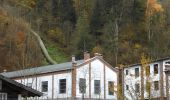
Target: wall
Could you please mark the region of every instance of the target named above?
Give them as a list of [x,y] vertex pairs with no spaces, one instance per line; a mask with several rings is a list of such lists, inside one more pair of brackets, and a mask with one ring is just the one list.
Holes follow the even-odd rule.
[[[133,99],[136,99],[136,95],[139,95],[135,93],[134,88],[135,90],[135,85],[136,83],[140,83],[141,78],[139,77],[135,78],[135,68],[139,68],[139,73],[140,71],[140,67],[139,66],[135,66],[133,67],[125,68],[124,71],[124,84],[123,82],[124,86],[124,96],[129,99],[132,99],[133,96]],[[126,90],[126,85],[130,86],[129,87],[129,90]],[[128,75],[126,75],[126,70],[128,70]],[[139,74],[140,76],[140,73]]]
[[[112,71],[108,66],[104,67],[106,68],[106,83],[105,81],[106,85],[106,98],[108,99],[112,99],[116,100],[117,98],[117,91],[116,93],[118,85],[117,80],[118,82],[117,77],[118,76],[116,72]],[[109,95],[108,92],[109,88],[108,87],[108,81],[114,81],[114,92],[115,90],[114,95]]]
[[[77,76],[75,77],[77,77],[76,81],[77,79],[77,86],[76,84],[77,90],[76,88],[77,94],[76,92],[77,96],[77,97],[81,98],[82,97],[82,93],[79,92],[79,78],[86,78],[86,84],[87,88],[86,89],[86,93],[84,95],[85,98],[89,98],[89,96],[90,94],[92,98],[97,98],[104,99],[104,91],[105,90],[106,96],[106,99],[110,99],[115,100],[116,98],[116,93],[115,91],[114,95],[109,95],[108,92],[108,81],[114,81],[114,84],[116,88],[115,89],[117,92],[117,74],[101,61],[97,59],[91,62],[92,63],[87,63],[87,64],[82,66],[78,68],[77,69]],[[100,80],[101,89],[101,93],[99,94],[94,94],[94,80]],[[91,95],[89,92],[89,81],[91,81]],[[105,78],[105,84],[104,84],[104,67],[105,69],[105,73],[106,71]],[[89,80],[89,73],[91,72],[91,76]],[[104,89],[104,85],[105,85],[105,88],[106,89]],[[90,69],[88,68],[90,67]],[[90,71],[88,70],[92,70]]]
[[[32,83],[32,88],[37,89],[39,91],[41,91],[41,82],[44,81],[48,81],[48,92],[43,92],[44,94],[45,95],[39,98],[40,99],[52,99],[52,95],[54,99],[55,98],[64,98],[71,97],[71,73],[70,71],[67,73],[59,73],[61,74],[55,73],[50,75],[50,74],[40,76],[36,77],[32,77],[21,79],[17,79],[16,81],[25,85],[27,85],[27,83]],[[67,84],[66,89],[66,93],[64,94],[60,94],[59,91],[59,79],[66,79]],[[53,82],[55,83],[52,83]]]
[[[56,74],[54,76],[54,98],[64,98],[71,97],[71,86],[72,88],[71,83],[72,83],[71,78],[71,73],[69,72],[70,73]],[[66,94],[60,94],[59,91],[59,79],[66,79]]]
[[[76,77],[76,97],[78,98],[82,98],[82,95],[79,90],[79,79],[81,78],[85,78],[86,80],[86,89],[85,98],[89,98],[90,96],[91,95],[91,98],[96,98],[105,99],[106,96],[106,99],[116,100],[117,98],[117,73],[110,68],[109,67],[111,66],[108,66],[102,61],[98,59],[96,59],[91,62],[83,65],[84,66],[77,67],[76,72],[77,72]],[[37,90],[41,91],[41,82],[44,81],[48,81],[48,92],[44,92],[45,95],[39,98],[42,99],[61,98],[70,98],[72,95],[72,76],[71,71],[67,71],[69,72],[59,73],[44,74],[41,76],[34,77],[28,78],[18,79],[17,81],[26,85],[28,84],[26,83],[32,83],[32,87]],[[59,79],[67,79],[67,90],[66,94],[60,94],[59,91]],[[101,90],[101,91],[100,95],[96,94],[94,94],[94,80],[100,80]],[[114,81],[114,85],[115,89],[114,95],[109,95],[108,92],[108,81]],[[89,75],[91,72],[91,76],[89,80]],[[91,94],[89,92],[90,88],[91,90]],[[89,71],[89,68],[91,68],[91,71]],[[88,87],[91,85],[91,88]],[[91,83],[88,82],[92,81],[91,82]],[[105,75],[103,74],[106,73]],[[105,73],[104,71],[105,69]],[[105,80],[104,78],[105,76]]]
[[[164,75],[163,79],[164,81],[163,80],[164,86],[164,92],[165,98],[167,96],[166,93],[166,76],[165,72],[163,72],[163,77]],[[170,60],[166,60],[164,61],[163,62],[163,71],[165,71],[165,65],[170,65],[170,63],[166,63],[166,62],[170,62]]]

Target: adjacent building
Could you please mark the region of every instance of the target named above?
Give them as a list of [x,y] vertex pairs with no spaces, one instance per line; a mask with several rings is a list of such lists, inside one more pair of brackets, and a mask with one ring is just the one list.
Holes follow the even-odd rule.
[[[170,65],[170,58],[163,58],[165,59],[161,59],[153,61],[146,66],[146,68],[143,69],[143,77],[142,79],[141,68],[141,64],[136,64],[129,66],[124,67],[123,70],[123,79],[122,77],[123,83],[122,81],[123,87],[123,96],[125,100],[136,100],[141,98],[143,92],[145,100],[150,98],[158,100],[163,99],[161,100],[165,100],[167,96],[166,89],[167,91],[166,82],[166,75],[164,71],[165,71],[165,66],[166,66]],[[143,81],[143,85],[142,83]],[[147,68],[147,71],[146,69]]]
[[52,65],[45,66],[41,67],[26,69],[12,72],[4,73],[2,74],[17,81],[18,82],[33,88],[44,93],[45,94],[38,99],[44,100],[51,99],[53,100],[58,99],[56,100],[74,99],[74,100],[83,98],[88,99],[113,100],[117,100],[117,88],[119,83],[119,79],[118,74],[119,76],[119,71],[104,60],[101,54],[95,53],[95,56],[91,58],[90,57],[89,53],[84,52],[84,58],[85,59],[76,61],[74,56],[73,55],[72,60],[73,61],[60,64]]

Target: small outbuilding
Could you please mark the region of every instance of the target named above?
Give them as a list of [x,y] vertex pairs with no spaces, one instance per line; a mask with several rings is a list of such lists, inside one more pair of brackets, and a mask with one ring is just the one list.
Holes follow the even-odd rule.
[[0,75],[0,100],[21,100],[22,97],[38,97],[43,95],[44,94],[40,92],[29,87],[17,82],[2,75]]

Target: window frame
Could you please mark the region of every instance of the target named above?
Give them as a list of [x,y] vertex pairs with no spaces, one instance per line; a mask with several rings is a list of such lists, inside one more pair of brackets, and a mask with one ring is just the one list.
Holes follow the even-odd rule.
[[[66,93],[67,85],[67,80],[65,79],[59,79],[59,93],[61,94],[65,94]],[[66,84],[61,87],[62,83],[63,85],[64,83]],[[64,80],[66,82],[60,82]]]
[[137,83],[135,85],[135,92],[138,93],[140,92],[140,85],[141,84]]
[[170,61],[166,61],[165,64],[168,65],[170,64]]
[[[94,94],[100,94],[101,90],[100,91],[101,87],[100,84],[101,86],[100,81],[101,80],[94,80]],[[96,85],[97,85],[97,86],[96,87]]]
[[[154,75],[157,75],[159,72],[159,64],[155,64],[153,65],[154,69]],[[156,69],[157,69],[157,70],[156,71]]]
[[0,93],[0,100],[7,100],[8,96],[7,98],[7,93]]
[[[86,79],[84,78],[79,78],[79,93],[85,94],[86,92]],[[82,87],[82,85],[83,85],[83,86]]]
[[[108,81],[108,95],[114,95],[114,89],[115,87],[114,87],[114,81]],[[110,88],[111,85],[111,88]],[[113,88],[112,87],[113,87]],[[112,88],[112,89],[111,89]]]
[[151,86],[152,86],[151,82],[147,81],[145,87],[146,90],[151,90]]
[[126,70],[126,75],[130,74],[129,73],[129,70],[127,68]]
[[[140,75],[139,71],[139,67],[136,67],[135,70],[135,78],[136,78],[140,76],[139,73]],[[136,69],[138,69],[137,71],[136,73]],[[138,72],[138,73],[137,74],[137,72]]]
[[[48,81],[42,81],[41,84],[41,91],[44,92],[48,92]],[[45,87],[46,85],[46,90],[43,89],[45,89],[44,85]],[[45,83],[46,83],[46,84],[45,85]]]
[[157,91],[159,90],[159,81],[154,81],[154,90]]
[[[147,66],[146,66],[145,70],[145,74],[146,76],[150,76],[150,68],[151,70],[150,65],[149,65]],[[148,70],[148,71],[147,72],[147,70]]]
[[0,80],[0,90],[2,90],[2,80]]
[[126,90],[129,90],[129,85],[126,85]]

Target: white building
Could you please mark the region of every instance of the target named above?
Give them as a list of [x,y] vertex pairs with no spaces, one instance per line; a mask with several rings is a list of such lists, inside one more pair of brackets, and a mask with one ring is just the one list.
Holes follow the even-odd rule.
[[[166,96],[167,98],[166,91],[166,76],[164,70],[166,65],[170,65],[170,58],[166,58],[164,59],[160,59],[152,62],[146,67],[148,67],[147,69],[149,72],[147,76],[144,68],[144,74],[143,72],[144,78],[143,79],[144,86],[142,90],[141,81],[141,64],[136,64],[129,66],[123,68],[123,87],[123,96],[125,100],[133,100],[140,99],[142,91],[144,92],[144,98],[147,99],[149,98],[149,93],[150,95],[150,98],[155,98],[157,100],[161,100],[159,99],[165,100]],[[148,88],[149,86],[150,88],[150,89]],[[148,90],[150,90],[150,94],[149,91]],[[148,76],[150,77],[145,77]],[[148,85],[149,84],[151,85]]]
[[91,99],[98,99],[98,98],[106,100],[107,99],[113,100],[117,100],[117,95],[118,75],[118,70],[114,68],[109,64],[105,61],[104,61],[102,56],[100,54],[96,53],[94,57],[90,59],[90,55],[88,53],[84,53],[84,59],[82,60],[75,61],[75,57],[72,57],[72,61],[60,64],[52,65],[28,69],[21,70],[12,72],[4,73],[2,74],[17,81],[21,83],[31,87],[44,93],[44,96],[40,97],[39,99],[43,100],[44,99],[51,99],[53,100],[64,99],[62,100],[74,98],[78,99],[82,98]]

